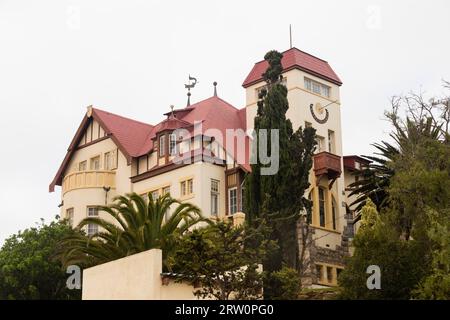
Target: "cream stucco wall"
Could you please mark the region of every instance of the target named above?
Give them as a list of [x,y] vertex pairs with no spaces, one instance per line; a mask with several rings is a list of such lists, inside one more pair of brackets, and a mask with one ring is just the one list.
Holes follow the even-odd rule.
[[[211,199],[210,192],[210,182],[212,178],[220,181],[219,202],[219,215],[225,215],[225,182],[224,167],[210,163],[198,162],[194,163],[150,178],[134,183],[132,187],[133,191],[139,194],[144,194],[155,190],[159,190],[170,185],[170,190],[171,196],[182,201],[187,201],[199,207],[205,217],[210,217],[210,203]],[[193,179],[193,194],[181,197],[181,182],[188,179]]]
[[162,251],[158,249],[154,249],[143,252],[87,269],[83,270],[82,296],[82,300],[177,300],[181,299],[186,300],[190,300],[197,299],[193,293],[195,289],[191,286],[185,283],[175,283],[171,281],[167,284],[163,284],[161,277],[162,267]]

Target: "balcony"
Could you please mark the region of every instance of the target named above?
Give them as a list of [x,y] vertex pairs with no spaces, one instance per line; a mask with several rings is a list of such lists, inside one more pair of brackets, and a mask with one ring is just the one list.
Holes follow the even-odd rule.
[[337,155],[324,151],[314,155],[314,171],[316,176],[319,177],[326,176],[328,179],[333,181],[338,178],[341,174],[341,157]]
[[115,171],[79,171],[70,173],[64,177],[62,186],[62,190],[63,194],[76,189],[96,188],[111,187],[113,190],[115,187]]

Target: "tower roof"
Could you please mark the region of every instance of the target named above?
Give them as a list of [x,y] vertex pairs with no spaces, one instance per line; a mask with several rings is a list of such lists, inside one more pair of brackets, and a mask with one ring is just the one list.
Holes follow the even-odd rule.
[[[336,84],[340,86],[343,83],[327,62],[321,59],[300,50],[294,47],[284,52],[282,60],[283,72],[294,69],[299,69],[313,75]],[[268,66],[268,62],[265,60],[261,61],[256,63],[244,81],[242,85],[245,89],[246,88],[262,80],[262,75],[266,70]]]

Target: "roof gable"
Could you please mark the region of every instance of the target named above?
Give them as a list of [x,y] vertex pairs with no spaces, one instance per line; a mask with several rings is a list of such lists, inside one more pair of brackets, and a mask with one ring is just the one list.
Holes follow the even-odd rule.
[[104,111],[88,106],[88,110],[70,144],[62,163],[49,187],[49,191],[53,192],[56,185],[61,185],[64,172],[65,172],[74,153],[77,149],[79,144],[89,125],[93,120],[97,121],[106,134],[104,138],[91,142],[93,143],[110,137],[127,159],[128,163],[131,163],[131,159],[139,154],[140,149],[152,131],[153,126]]

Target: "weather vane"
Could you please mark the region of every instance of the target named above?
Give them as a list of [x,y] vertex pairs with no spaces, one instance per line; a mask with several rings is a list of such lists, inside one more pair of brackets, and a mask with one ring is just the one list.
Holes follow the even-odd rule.
[[187,106],[190,106],[190,95],[191,97],[190,89],[195,87],[195,86],[197,83],[198,82],[196,78],[192,77],[189,74],[189,83],[187,84],[185,84],[185,88],[188,89],[188,93],[187,94],[188,98],[187,102]]

